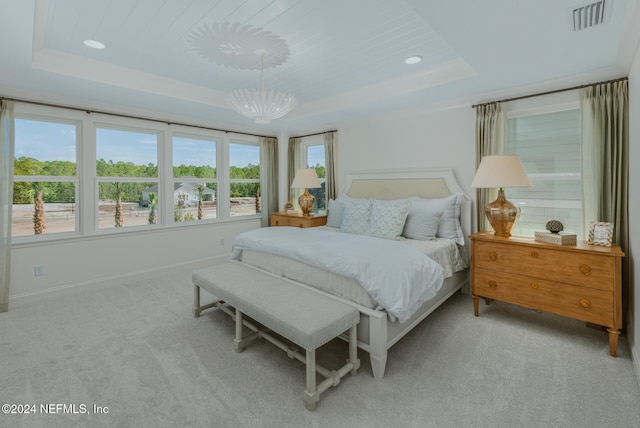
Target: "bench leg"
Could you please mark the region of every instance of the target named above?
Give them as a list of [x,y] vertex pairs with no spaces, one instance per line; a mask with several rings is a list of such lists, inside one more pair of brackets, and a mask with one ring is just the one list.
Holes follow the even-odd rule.
[[239,353],[243,350],[243,314],[237,308],[235,311],[235,330],[236,336],[234,342],[236,352]]
[[195,318],[199,317],[201,312],[200,303],[200,288],[199,286],[194,284],[194,299],[193,314]]
[[315,354],[315,350],[311,351],[306,351],[306,389],[304,392],[304,399],[306,406],[308,410],[315,410],[317,402],[319,401],[319,394],[316,388],[316,373]]

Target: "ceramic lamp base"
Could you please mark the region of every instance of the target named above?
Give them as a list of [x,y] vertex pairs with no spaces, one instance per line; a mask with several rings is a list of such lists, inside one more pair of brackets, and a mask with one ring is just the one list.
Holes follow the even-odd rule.
[[305,189],[305,192],[298,198],[299,205],[302,211],[303,215],[310,216],[315,201],[315,197],[308,192],[308,189]]
[[504,190],[500,187],[497,199],[486,206],[485,210],[485,214],[489,222],[493,228],[496,236],[509,237],[517,219],[519,214],[519,209],[515,204],[505,199]]

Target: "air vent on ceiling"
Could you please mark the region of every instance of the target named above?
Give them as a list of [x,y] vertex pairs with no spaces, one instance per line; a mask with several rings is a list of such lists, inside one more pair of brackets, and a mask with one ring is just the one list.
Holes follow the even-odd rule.
[[[572,13],[573,27],[574,32],[590,28],[604,23],[607,16],[605,16],[605,0],[601,0],[581,7],[574,8]],[[606,3],[611,3],[612,0],[607,0]]]

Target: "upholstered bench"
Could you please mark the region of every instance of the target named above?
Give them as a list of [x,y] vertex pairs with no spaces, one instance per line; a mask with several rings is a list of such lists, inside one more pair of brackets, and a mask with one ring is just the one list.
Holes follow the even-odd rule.
[[[234,261],[194,271],[192,277],[194,285],[194,316],[199,316],[202,310],[215,306],[227,310],[230,315],[235,316],[236,329],[235,346],[236,352],[240,352],[250,342],[257,338],[263,338],[274,344],[287,353],[290,358],[294,358],[306,364],[306,389],[303,396],[308,410],[314,410],[322,392],[332,386],[338,385],[342,377],[349,373],[355,375],[361,364],[357,356],[357,325],[359,321],[359,311],[352,306],[256,268]],[[315,363],[315,350],[349,329],[349,358],[346,364],[336,371],[330,371]],[[221,300],[204,306],[200,306],[200,287]],[[281,340],[270,333],[272,331],[305,349],[306,355],[292,349]],[[316,386],[316,371],[326,378]],[[270,330],[265,330],[246,319],[245,315]],[[244,327],[248,327],[254,334],[244,337]],[[223,302],[235,309],[234,314]]]

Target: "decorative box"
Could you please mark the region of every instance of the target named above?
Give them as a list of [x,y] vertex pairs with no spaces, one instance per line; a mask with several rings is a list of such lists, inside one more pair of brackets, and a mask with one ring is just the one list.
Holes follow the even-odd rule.
[[548,243],[560,245],[576,245],[577,241],[577,235],[575,234],[559,232],[560,233],[543,232],[535,231],[535,240]]

